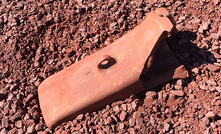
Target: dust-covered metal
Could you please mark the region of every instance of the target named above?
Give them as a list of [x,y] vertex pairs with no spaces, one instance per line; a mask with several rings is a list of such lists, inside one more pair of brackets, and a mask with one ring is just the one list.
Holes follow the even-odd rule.
[[165,8],[161,8],[148,14],[143,22],[133,30],[128,33],[108,46],[97,52],[76,63],[51,76],[41,83],[38,90],[39,100],[44,119],[48,127],[54,127],[62,123],[62,122],[74,119],[78,114],[95,111],[114,101],[128,97],[133,94],[137,94],[158,85],[175,78],[184,78],[189,75],[183,66],[179,64],[170,51],[166,43],[163,39],[167,37],[170,32],[175,28],[168,17],[169,13]]

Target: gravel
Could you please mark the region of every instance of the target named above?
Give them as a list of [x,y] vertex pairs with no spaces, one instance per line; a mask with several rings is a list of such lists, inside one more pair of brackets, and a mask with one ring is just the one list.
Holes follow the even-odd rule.
[[[122,1],[112,0],[108,1],[80,0],[68,0],[56,1],[52,0],[38,1],[15,1],[3,0],[0,3],[0,37],[2,40],[0,47],[0,133],[16,133],[20,134],[25,133],[72,133],[76,134],[87,133],[129,133],[133,134],[140,133],[221,133],[220,93],[221,75],[220,69],[221,65],[221,53],[220,49],[221,37],[221,27],[220,23],[221,9],[221,2],[218,0],[195,1],[181,0],[176,1],[172,0],[130,1],[126,0]],[[185,66],[189,71],[190,77],[183,80],[173,80],[162,84],[149,91],[113,103],[108,105],[104,108],[91,113],[81,114],[74,120],[66,122],[54,129],[47,128],[40,110],[38,102],[37,89],[41,82],[48,77],[70,65],[86,57],[108,45],[141,23],[147,13],[159,7],[165,7],[169,10],[179,32],[166,39],[171,50],[179,62]]]

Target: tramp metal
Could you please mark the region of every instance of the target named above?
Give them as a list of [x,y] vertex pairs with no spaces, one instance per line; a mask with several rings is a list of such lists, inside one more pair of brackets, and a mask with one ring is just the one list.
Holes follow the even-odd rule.
[[72,120],[79,114],[97,110],[114,101],[128,97],[133,94],[137,94],[158,85],[175,78],[184,78],[188,77],[188,73],[185,68],[176,60],[164,40],[173,29],[174,31],[174,25],[168,17],[169,15],[168,11],[164,8],[160,8],[155,11],[148,13],[145,20],[137,27],[125,35],[108,46],[97,52],[74,64],[51,76],[41,83],[38,90],[38,94],[40,105],[46,125],[53,128],[65,121]]

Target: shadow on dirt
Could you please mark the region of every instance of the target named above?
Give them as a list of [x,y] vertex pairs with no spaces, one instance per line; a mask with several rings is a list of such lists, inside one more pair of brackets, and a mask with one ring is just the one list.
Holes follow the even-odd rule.
[[[181,32],[179,32],[167,38],[166,41],[176,59],[183,65],[185,66],[188,71],[189,75],[189,77],[185,79],[184,78],[183,88],[187,86],[187,84],[191,82],[191,81],[196,79],[194,77],[195,75],[193,69],[201,66],[202,65],[213,64],[216,60],[211,52],[206,51],[202,46],[201,42],[197,41],[197,35],[195,32],[185,31]],[[174,85],[177,83],[177,79],[175,79],[162,84],[150,90],[158,92],[162,90],[163,88],[161,87],[165,87],[167,83],[170,83],[170,87],[169,85],[170,90],[174,89]],[[138,94],[138,97],[143,98],[145,98],[145,92]],[[209,46],[204,46],[207,47]]]

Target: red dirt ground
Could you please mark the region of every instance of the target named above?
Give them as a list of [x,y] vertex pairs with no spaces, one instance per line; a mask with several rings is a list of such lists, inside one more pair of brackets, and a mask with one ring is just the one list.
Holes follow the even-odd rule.
[[[167,133],[174,134],[179,133],[183,134],[188,133],[203,133],[207,134],[214,133],[221,133],[221,98],[220,94],[221,90],[221,74],[220,70],[221,62],[221,53],[220,49],[221,37],[221,4],[220,0],[196,0],[192,1],[184,0],[139,0],[135,1],[123,0],[111,0],[107,1],[101,0],[64,0],[60,1],[50,0],[23,0],[1,0],[0,5],[0,115],[0,134],[46,133],[72,133],[76,134],[85,133],[97,133],[101,134],[118,133],[132,134],[137,133]],[[129,98],[115,102],[98,111],[92,113],[82,114],[72,121],[66,122],[54,129],[49,129],[45,124],[38,104],[37,89],[40,83],[46,78],[81,59],[108,45],[141,23],[147,13],[158,7],[166,7],[170,12],[175,21],[178,33],[168,38],[167,42],[178,61],[186,67],[190,74],[190,78],[169,81],[147,92],[132,96]]]

